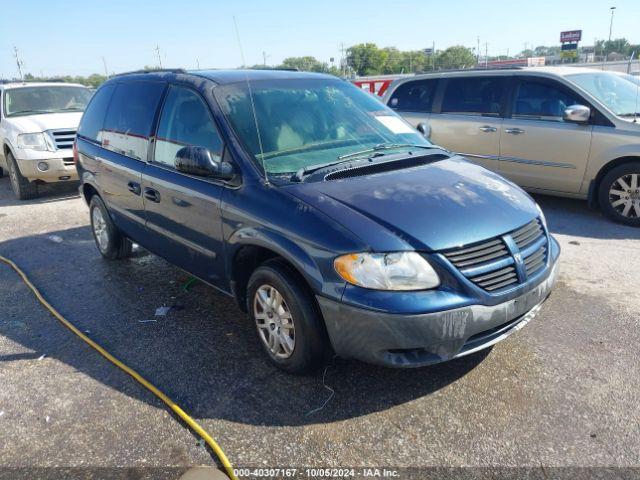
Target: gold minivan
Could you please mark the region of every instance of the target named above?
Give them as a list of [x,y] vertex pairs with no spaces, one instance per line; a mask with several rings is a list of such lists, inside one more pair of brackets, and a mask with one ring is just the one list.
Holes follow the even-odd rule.
[[640,227],[640,87],[623,76],[604,71],[570,67],[534,67],[508,70],[479,70],[448,72],[420,75],[396,80],[384,95],[383,101],[436,143],[510,179],[527,190],[547,194],[587,199],[613,220]]

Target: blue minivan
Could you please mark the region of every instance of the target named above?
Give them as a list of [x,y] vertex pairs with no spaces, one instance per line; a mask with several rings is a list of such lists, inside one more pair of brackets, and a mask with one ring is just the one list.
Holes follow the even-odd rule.
[[237,300],[254,322],[259,341],[271,362],[286,371],[298,373],[316,369],[331,353],[385,366],[415,367],[461,357],[493,345],[529,322],[549,295],[556,278],[559,247],[547,229],[543,213],[530,196],[506,179],[436,146],[372,96],[345,81],[327,75],[280,71],[201,71],[168,70],[125,74],[111,78],[97,90],[80,123],[74,152],[83,195],[89,205],[92,230],[98,250],[107,260],[128,257],[133,241]]

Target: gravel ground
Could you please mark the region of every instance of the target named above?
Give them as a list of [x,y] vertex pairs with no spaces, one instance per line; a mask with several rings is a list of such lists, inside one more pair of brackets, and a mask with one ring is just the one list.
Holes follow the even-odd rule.
[[[600,467],[598,474],[615,478],[640,476],[640,378],[638,312],[640,297],[640,230],[611,223],[579,201],[538,196],[551,229],[562,246],[561,274],[555,291],[534,321],[489,352],[418,370],[391,370],[338,359],[323,372],[307,377],[288,376],[265,363],[250,324],[230,299],[197,282],[185,290],[188,275],[141,249],[129,261],[103,262],[95,248],[88,226],[88,210],[72,184],[46,188],[42,198],[27,202],[13,200],[7,178],[0,179],[0,254],[12,258],[62,314],[172,397],[216,438],[237,467],[355,467],[356,476],[364,476],[363,466],[396,469],[399,478],[424,478],[484,474],[524,474],[526,466],[529,478],[588,477],[597,470],[573,470],[567,467]],[[10,269],[0,264],[0,467],[0,479],[19,476],[11,467],[105,467],[129,467],[159,478],[161,470],[144,469],[169,467],[165,478],[175,478],[185,467],[213,464],[209,451],[150,394],[76,338],[49,315]],[[158,306],[173,306],[165,317],[153,317]],[[329,388],[336,392],[324,408],[312,414],[331,394]],[[485,467],[493,470],[455,470],[459,467]],[[450,467],[454,470],[418,470],[425,467]],[[144,478],[127,473],[124,478]]]

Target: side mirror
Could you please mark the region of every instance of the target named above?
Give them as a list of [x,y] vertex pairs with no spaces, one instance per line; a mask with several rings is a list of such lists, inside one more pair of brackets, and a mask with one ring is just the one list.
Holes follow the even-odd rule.
[[431,131],[431,127],[425,122],[420,122],[416,127],[416,128],[422,135],[428,139],[429,137],[430,139]]
[[582,105],[571,105],[564,110],[563,120],[566,121],[576,123],[586,123],[590,120],[591,111],[589,107]]
[[234,175],[234,171],[233,167],[230,163],[219,160],[215,160],[208,149],[200,146],[187,146],[180,149],[175,156],[175,168],[180,172],[197,176],[210,177],[226,180],[231,179]]

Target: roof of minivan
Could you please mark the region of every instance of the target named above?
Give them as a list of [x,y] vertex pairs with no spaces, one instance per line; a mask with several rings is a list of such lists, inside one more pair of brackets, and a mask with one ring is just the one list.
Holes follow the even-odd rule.
[[171,79],[183,75],[204,78],[212,81],[220,85],[249,81],[269,80],[278,79],[299,79],[306,78],[329,79],[337,78],[327,74],[281,70],[257,70],[249,69],[219,70],[197,70],[167,69],[165,70],[138,71],[123,73],[112,77],[107,81],[117,81],[123,79],[130,78],[141,79],[139,78]]
[[318,73],[281,70],[271,70],[235,69],[233,70],[199,70],[187,71],[187,73],[205,77],[219,84],[227,84],[240,82],[248,80],[253,81],[279,79],[321,78],[331,79],[335,79],[336,77],[329,75]]
[[534,67],[491,69],[475,69],[448,71],[443,71],[421,74],[416,75],[412,77],[403,77],[398,80],[405,81],[418,78],[435,78],[455,76],[471,76],[518,75],[541,74],[547,76],[566,76],[572,74],[595,72],[602,72],[602,70],[596,69],[578,67],[558,66],[546,66],[542,67]]

